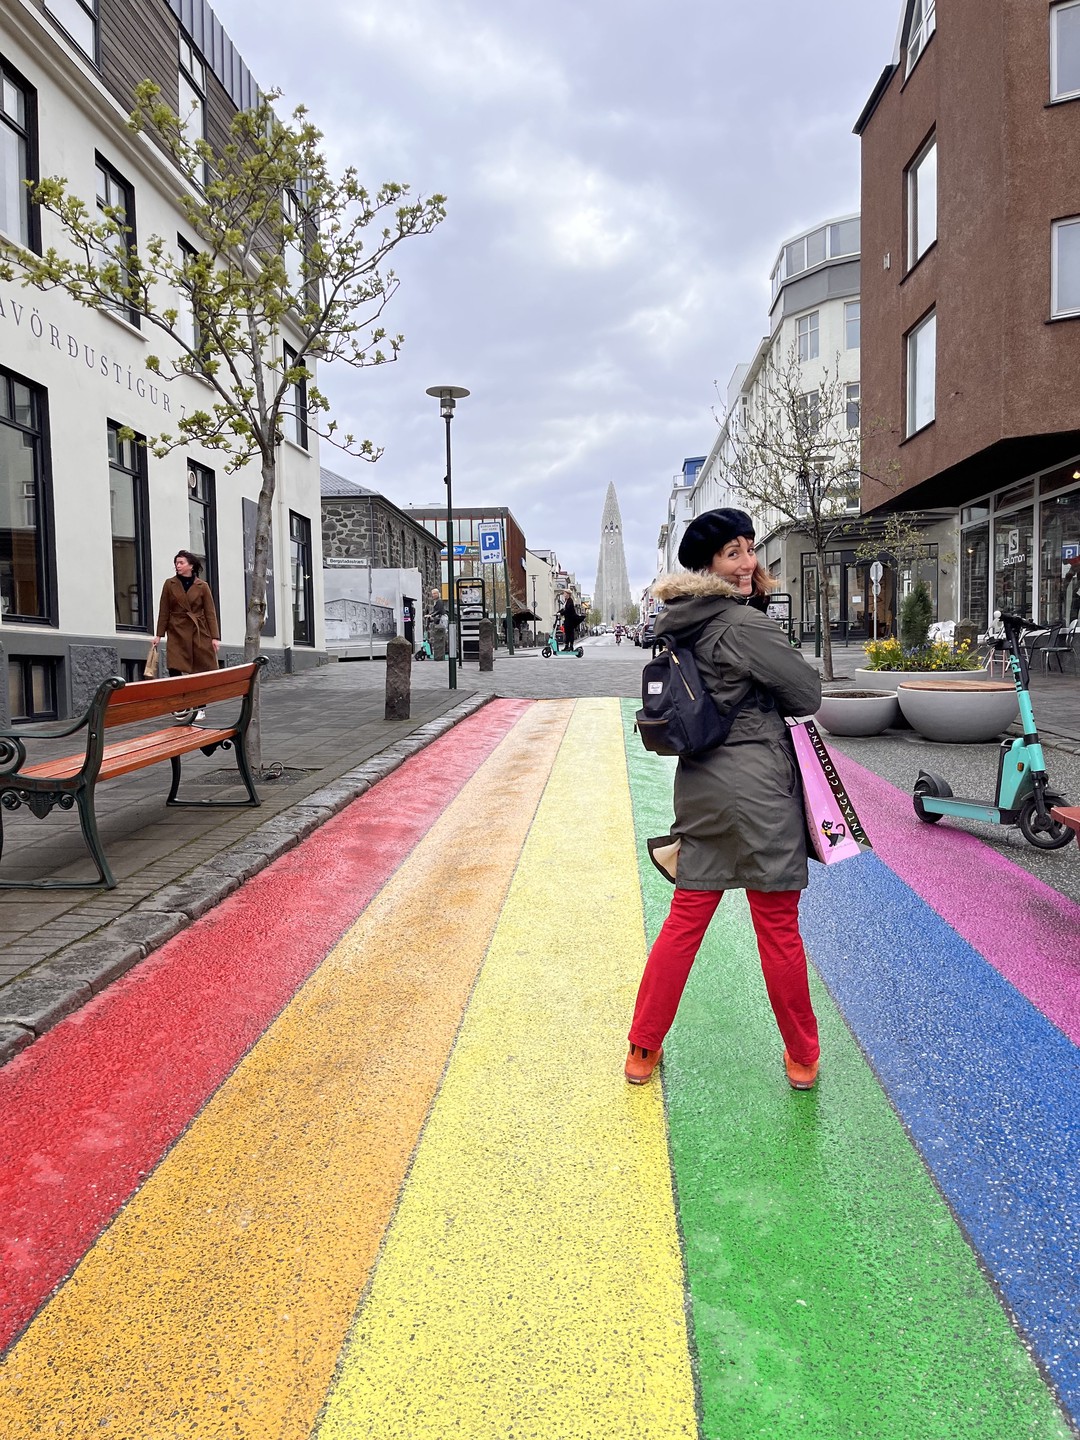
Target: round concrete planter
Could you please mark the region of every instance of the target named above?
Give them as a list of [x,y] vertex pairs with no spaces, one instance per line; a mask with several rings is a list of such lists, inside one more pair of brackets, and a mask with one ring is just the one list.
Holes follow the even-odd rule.
[[874,736],[897,723],[899,717],[899,705],[895,693],[873,689],[840,691],[823,694],[821,706],[814,717],[815,723],[830,734],[840,736]]
[[928,672],[885,670],[876,670],[859,667],[854,671],[854,684],[861,689],[877,689],[895,692],[899,684],[910,681],[948,680],[952,679],[985,683],[996,680],[986,669],[970,671],[936,671]]
[[951,743],[974,743],[987,742],[996,739],[1019,714],[1016,688],[1011,682],[945,679],[940,674],[931,679],[901,681],[896,693],[902,713],[912,728],[926,739]]

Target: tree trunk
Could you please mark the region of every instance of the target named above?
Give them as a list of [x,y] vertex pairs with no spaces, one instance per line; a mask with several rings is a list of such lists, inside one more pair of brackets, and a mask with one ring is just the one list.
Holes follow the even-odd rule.
[[834,681],[829,603],[830,597],[829,574],[825,554],[819,551],[816,558],[818,571],[822,664],[823,678],[827,681]]
[[[271,451],[269,455],[264,454],[261,468],[262,484],[258,500],[250,599],[247,607],[244,647],[244,660],[249,663],[260,654],[262,629],[265,624],[267,568],[270,557],[272,539],[271,528],[273,500],[276,487],[276,452]],[[263,762],[261,740],[261,682],[256,686],[252,716],[247,738],[249,761],[257,778],[261,773]]]

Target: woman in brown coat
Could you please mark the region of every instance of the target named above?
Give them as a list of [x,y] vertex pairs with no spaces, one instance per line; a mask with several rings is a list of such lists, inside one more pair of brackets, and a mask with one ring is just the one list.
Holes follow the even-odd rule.
[[772,584],[756,559],[752,519],[740,510],[728,508],[705,513],[693,519],[680,544],[679,559],[689,572],[664,577],[652,590],[667,605],[657,619],[656,632],[693,646],[702,680],[722,714],[755,687],[765,699],[740,711],[723,746],[700,756],[679,758],[674,791],[675,822],[670,838],[650,844],[668,857],[662,868],[676,880],[671,911],[651,951],[638,995],[625,1071],[630,1083],[645,1084],[662,1055],[661,1048],[704,934],[725,890],[742,888],[747,894],[768,994],[784,1043],[784,1060],[790,1085],[798,1090],[812,1087],[818,1074],[818,1031],[808,989],[806,959],[798,927],[798,902],[807,881],[807,841],[799,776],[783,716],[813,714],[821,703],[818,673],[791,648],[782,630],[763,613]]
[[[190,552],[181,549],[174,558],[175,575],[164,583],[160,598],[155,640],[166,645],[166,660],[169,676],[175,676],[217,669],[220,640],[219,624],[212,593],[206,582],[200,578],[201,562]],[[195,718],[203,718],[201,710]]]

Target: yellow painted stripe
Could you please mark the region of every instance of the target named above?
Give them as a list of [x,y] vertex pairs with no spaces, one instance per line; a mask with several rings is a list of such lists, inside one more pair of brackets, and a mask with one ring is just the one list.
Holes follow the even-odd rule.
[[348,1327],[367,1279],[573,706],[563,703],[532,706],[223,1087],[12,1351],[0,1376],[0,1437],[112,1435],[117,1440],[217,1440],[308,1440]]
[[579,701],[534,824],[370,1288],[356,1321],[318,1435],[320,1440],[356,1440],[360,1437],[490,1440],[598,1440],[698,1435],[684,1312],[683,1281],[659,1085],[628,1087],[622,1076],[626,1030],[644,958],[643,923],[618,702]]

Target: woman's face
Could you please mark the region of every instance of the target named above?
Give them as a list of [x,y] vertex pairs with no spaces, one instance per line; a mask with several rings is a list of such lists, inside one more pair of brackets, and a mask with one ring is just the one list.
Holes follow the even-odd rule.
[[175,571],[178,576],[186,578],[193,573],[193,569],[191,561],[183,555],[177,555],[174,560]]
[[734,584],[742,595],[752,595],[753,576],[757,565],[756,551],[752,540],[745,536],[738,536],[727,543],[715,555],[709,570]]

